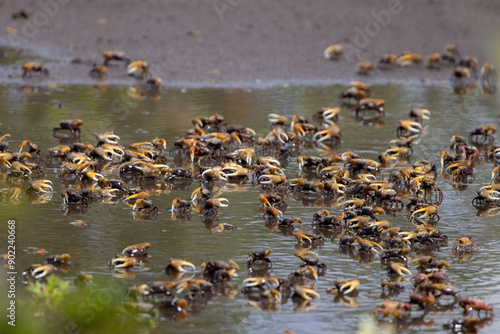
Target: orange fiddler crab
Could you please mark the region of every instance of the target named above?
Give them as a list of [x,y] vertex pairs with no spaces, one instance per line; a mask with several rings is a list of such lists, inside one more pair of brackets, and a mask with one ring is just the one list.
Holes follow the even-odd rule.
[[493,315],[493,306],[490,304],[486,304],[484,300],[469,298],[465,297],[460,299],[459,304],[463,309],[464,307],[464,315],[467,315],[470,311],[475,310],[477,310],[479,316],[480,310],[484,310],[486,314],[491,313],[489,314]]
[[368,75],[372,70],[373,72],[373,66],[371,62],[369,61],[365,61],[367,62],[360,62],[357,64],[358,70],[358,74],[363,75]]
[[439,65],[441,61],[441,56],[439,53],[435,53],[433,54],[428,56],[427,59],[427,66],[425,66],[429,69],[439,69],[440,67]]
[[25,63],[22,67],[23,71],[22,77],[25,78],[29,73],[31,77],[34,73],[38,73],[44,75],[42,76],[46,76],[50,75],[48,69],[44,68],[41,63],[37,62],[27,62],[29,63]]
[[93,64],[93,65],[90,71],[89,72],[89,76],[94,77],[92,78],[100,79],[104,77],[107,73],[107,67],[103,65]]
[[376,317],[381,314],[385,317],[392,315],[397,319],[404,319],[410,316],[411,307],[410,303],[394,301],[395,300],[384,300],[380,306],[373,312]]
[[140,80],[145,76],[149,75],[149,67],[146,61],[140,60],[132,62],[128,65],[127,70],[128,75]]
[[470,133],[470,140],[473,141],[478,141],[482,139],[482,141],[487,142],[491,142],[495,141],[493,136],[497,131],[497,127],[494,125],[487,125],[485,126],[480,126]]
[[53,128],[52,132],[54,134],[59,131],[62,130],[70,130],[73,135],[80,135],[81,131],[80,126],[84,124],[83,120],[79,119],[68,119],[70,120],[65,120],[60,122],[60,127]]
[[320,296],[317,292],[310,288],[303,286],[298,285],[294,285],[294,297],[300,298],[306,301],[310,301],[313,299],[320,298]]
[[114,61],[118,62],[122,62],[126,65],[130,64],[130,59],[125,56],[125,52],[121,51],[107,51],[103,53],[104,63],[102,65],[107,66],[109,62]]
[[343,54],[343,48],[341,44],[334,44],[329,46],[324,50],[323,57],[328,60],[338,60]]
[[353,280],[337,280],[333,283],[335,287],[333,288],[329,288],[327,289],[327,293],[338,295],[346,295],[351,293],[352,292],[356,292],[356,289],[360,284],[359,280],[355,279]]
[[194,272],[196,269],[195,265],[190,262],[183,260],[170,258],[169,263],[166,268],[165,270],[167,273],[174,272],[178,272],[182,273],[187,271],[186,267],[187,268],[191,268]]
[[398,59],[397,55],[393,54],[384,54],[379,60],[377,66],[379,69],[386,70],[392,69],[396,67],[397,63],[397,59]]
[[422,57],[420,54],[414,53],[406,53],[398,58],[397,61],[397,65],[404,67],[404,66],[408,66],[412,65],[419,66],[422,64]]
[[459,249],[463,250],[464,251],[468,250],[472,251],[480,248],[476,247],[475,246],[471,236],[461,236],[463,237],[458,237],[452,240],[451,245],[453,246],[453,250],[455,251],[459,251]]

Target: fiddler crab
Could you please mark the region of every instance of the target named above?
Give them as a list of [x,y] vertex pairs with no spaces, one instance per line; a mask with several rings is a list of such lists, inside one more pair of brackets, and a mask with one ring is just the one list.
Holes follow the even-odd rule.
[[138,257],[147,256],[147,250],[151,247],[151,243],[141,243],[139,244],[131,245],[125,248],[122,252],[124,255],[132,257]]
[[463,309],[464,307],[464,314],[467,315],[470,311],[475,310],[478,312],[478,317],[480,312],[480,311],[484,310],[487,316],[488,313],[493,316],[493,306],[490,304],[486,304],[484,300],[469,298],[465,297],[460,299],[459,304]]
[[318,293],[312,289],[307,287],[298,285],[294,285],[294,294],[291,298],[299,298],[308,301],[315,299],[320,297],[319,293]]
[[329,46],[324,50],[323,57],[324,58],[328,60],[338,60],[343,54],[343,46],[340,44],[334,44]]
[[118,62],[122,62],[126,65],[130,64],[130,59],[126,57],[125,52],[121,51],[107,51],[103,53],[104,62],[103,65],[106,66],[112,61]]
[[359,280],[355,279],[353,280],[336,280],[334,283],[335,288],[329,288],[327,289],[327,293],[338,295],[342,294],[345,295],[356,292],[356,289],[360,284]]
[[323,244],[325,239],[321,236],[314,234],[310,233],[306,233],[302,231],[298,231],[294,233],[294,236],[300,244]]
[[452,246],[454,251],[461,251],[459,250],[466,251],[472,251],[477,250],[480,248],[475,246],[471,236],[461,236],[463,237],[458,237],[453,239],[451,243],[451,247]]
[[31,188],[37,192],[45,193],[52,192],[53,190],[52,185],[51,187],[52,181],[48,180],[34,180],[29,183]]
[[44,67],[43,67],[41,63],[37,62],[27,62],[29,63],[25,63],[22,67],[23,71],[22,77],[24,78],[29,75],[32,76],[35,72],[44,76],[48,76],[49,74],[49,70]]
[[403,302],[400,302],[392,300],[384,300],[381,305],[377,307],[377,308],[374,312],[375,317],[382,315],[383,317],[387,317],[391,315],[396,319],[404,319],[410,317],[411,308],[411,304]]
[[257,261],[261,261],[268,264],[272,264],[272,260],[269,257],[270,253],[271,255],[272,250],[271,248],[267,248],[267,249],[260,250],[249,253],[248,256],[247,265],[250,266]]
[[319,263],[319,258],[317,254],[313,251],[298,251],[294,253],[294,257],[295,256],[302,260],[304,264],[300,266],[316,266],[321,270],[326,270],[326,264],[322,263]]
[[68,119],[70,120],[65,120],[60,122],[60,127],[53,128],[52,132],[54,134],[59,131],[62,130],[70,130],[73,135],[79,135],[81,131],[80,132],[80,127],[84,122],[80,119]]

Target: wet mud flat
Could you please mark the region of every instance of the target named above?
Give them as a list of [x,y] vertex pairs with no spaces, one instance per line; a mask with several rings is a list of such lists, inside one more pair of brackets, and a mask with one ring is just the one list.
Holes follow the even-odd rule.
[[[486,1],[456,3],[452,1],[405,2],[401,1],[357,1],[353,3],[286,1],[181,1],[144,1],[139,5],[132,1],[83,2],[54,0],[31,6],[19,1],[2,1],[0,45],[17,49],[27,49],[33,53],[25,60],[46,62],[52,76],[65,83],[93,83],[88,73],[93,63],[102,63],[102,52],[110,50],[124,51],[131,60],[145,60],[150,64],[153,74],[164,79],[164,84],[180,86],[187,84],[218,85],[250,85],[264,86],[287,83],[338,83],[355,79],[378,80],[385,82],[408,80],[449,80],[452,70],[408,70],[386,71],[376,70],[367,77],[357,75],[356,63],[370,60],[374,65],[384,55],[390,53],[399,55],[404,52],[420,53],[424,58],[435,53],[442,53],[445,43],[456,44],[462,56],[475,56],[481,64],[487,61],[498,64],[498,46],[494,37],[499,28],[498,17],[500,9],[494,2]],[[321,56],[328,45],[340,43],[345,47],[345,54],[337,61],[325,61]],[[21,63],[0,70],[0,81],[5,82],[18,81]],[[109,82],[129,83],[125,72],[114,70],[108,76]]]

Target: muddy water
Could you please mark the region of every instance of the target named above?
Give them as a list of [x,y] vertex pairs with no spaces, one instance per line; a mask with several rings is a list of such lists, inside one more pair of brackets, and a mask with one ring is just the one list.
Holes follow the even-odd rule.
[[[382,300],[380,283],[389,278],[377,257],[373,263],[363,263],[339,252],[338,243],[328,241],[316,251],[328,268],[326,275],[320,278],[315,288],[322,296],[308,308],[301,308],[289,300],[272,312],[248,307],[246,298],[238,291],[249,274],[245,265],[248,252],[263,248],[272,248],[273,267],[269,272],[272,276],[285,277],[302,263],[294,256],[296,240],[266,228],[263,219],[258,212],[260,187],[247,182],[226,185],[223,195],[230,201],[229,207],[220,209],[218,222],[238,225],[238,230],[211,234],[195,212],[189,221],[182,222],[171,218],[170,203],[175,198],[189,199],[191,191],[199,186],[199,182],[173,187],[157,179],[158,193],[151,198],[159,210],[158,218],[150,220],[135,220],[129,207],[123,203],[94,202],[85,212],[69,211],[63,206],[60,194],[64,187],[59,180],[56,160],[44,169],[47,178],[54,182],[54,193],[42,203],[34,203],[24,192],[17,206],[5,200],[0,205],[2,220],[15,219],[17,224],[17,248],[22,249],[29,246],[45,247],[51,254],[67,252],[72,256],[70,272],[56,274],[70,281],[82,270],[104,279],[116,280],[125,287],[167,279],[164,270],[169,258],[182,258],[192,262],[199,268],[196,277],[201,277],[200,264],[205,261],[234,259],[242,268],[230,284],[236,292],[233,296],[215,295],[198,314],[189,314],[184,323],[176,323],[163,316],[154,332],[198,333],[281,333],[285,328],[297,333],[355,332],[362,317],[372,314]],[[81,142],[96,144],[95,133],[112,130],[121,137],[121,145],[163,137],[169,147],[191,127],[191,118],[216,114],[223,115],[228,123],[242,124],[254,129],[259,136],[265,136],[269,130],[267,115],[272,112],[290,116],[301,114],[311,120],[312,114],[321,107],[337,105],[336,98],[345,87],[340,86],[271,88],[267,89],[170,88],[162,90],[160,99],[131,97],[129,88],[77,86],[45,88],[2,86],[0,92],[0,134],[12,134],[7,140],[12,150],[19,149],[22,140],[29,139],[47,153],[48,148],[66,142],[52,136],[51,131],[62,119],[83,118]],[[466,135],[477,126],[489,124],[500,126],[500,96],[485,98],[476,90],[461,98],[456,96],[448,85],[437,86],[419,85],[386,85],[372,87],[373,96],[386,100],[386,114],[382,121],[370,126],[359,122],[344,108],[338,121],[342,134],[342,143],[337,152],[352,150],[367,158],[376,159],[388,146],[388,141],[394,138],[399,119],[406,119],[412,107],[428,108],[432,114],[421,139],[415,147],[411,162],[426,159],[439,166],[440,151],[449,148],[451,135]],[[462,260],[453,257],[451,247],[442,247],[434,255],[449,262],[448,283],[453,285],[460,295],[484,299],[500,311],[500,215],[485,216],[474,208],[471,202],[480,186],[489,183],[493,163],[483,163],[476,170],[474,183],[463,191],[455,191],[447,179],[439,177],[437,182],[444,194],[444,200],[438,210],[440,217],[437,227],[451,239],[464,235],[472,235],[479,249],[470,259]],[[126,246],[142,242],[151,242],[149,268],[130,272],[126,277],[119,277],[107,267],[107,262]],[[460,308],[426,314],[418,325],[398,328],[403,333],[420,333],[441,332],[443,324],[462,315]],[[355,278],[361,281],[355,309],[343,304],[325,293],[334,280]],[[300,217],[304,222],[304,231],[311,231],[312,215],[324,205],[319,201],[300,201],[288,196],[286,217]],[[44,256],[18,252],[18,270],[43,261]],[[393,215],[381,217],[406,230],[411,229],[404,210]],[[289,178],[300,175],[295,157],[284,170]],[[404,279],[406,290],[393,299],[407,302],[412,283]],[[484,328],[480,333],[497,333],[500,327],[496,321]],[[68,223],[77,219],[83,220],[89,225],[79,229]],[[321,155],[313,148],[301,151],[301,155]],[[175,166],[175,153],[167,156],[168,165]],[[2,246],[6,238],[6,229],[4,223],[0,235]],[[413,317],[417,318],[423,313],[414,306]],[[329,211],[339,215],[341,208],[332,206]],[[8,186],[4,179],[1,188]]]

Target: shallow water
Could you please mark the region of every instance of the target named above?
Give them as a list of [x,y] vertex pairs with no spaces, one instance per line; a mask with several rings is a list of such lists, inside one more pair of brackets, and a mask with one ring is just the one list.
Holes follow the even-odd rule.
[[[29,246],[45,247],[51,254],[71,253],[71,271],[57,274],[71,281],[82,271],[111,279],[114,275],[106,263],[127,245],[143,242],[151,242],[148,270],[132,271],[129,277],[116,279],[126,287],[168,279],[164,272],[169,258],[181,258],[194,263],[199,268],[196,277],[201,277],[200,264],[205,261],[234,259],[240,266],[239,276],[229,283],[238,291],[243,280],[249,276],[245,264],[250,251],[272,247],[273,268],[268,273],[273,276],[285,277],[302,263],[294,256],[296,240],[275,231],[270,233],[258,211],[260,187],[247,182],[227,185],[222,196],[229,200],[229,207],[221,208],[218,223],[229,223],[238,226],[238,230],[211,234],[195,212],[187,223],[171,218],[170,205],[174,198],[189,199],[191,192],[200,184],[195,181],[181,189],[172,189],[159,179],[156,184],[160,191],[151,198],[159,210],[158,218],[151,220],[135,221],[129,207],[122,203],[95,202],[83,213],[66,213],[59,194],[64,188],[58,180],[59,169],[46,168],[46,176],[54,182],[54,195],[44,204],[32,204],[24,192],[17,206],[5,201],[0,204],[2,220],[15,219],[17,226],[17,246],[19,250]],[[96,144],[95,133],[111,130],[121,137],[121,145],[163,137],[169,147],[191,127],[191,119],[216,113],[224,116],[227,123],[246,125],[263,137],[269,132],[268,113],[278,113],[290,117],[298,113],[311,119],[313,113],[323,107],[337,105],[336,96],[347,87],[336,85],[315,87],[295,86],[265,89],[175,88],[162,89],[160,99],[131,97],[129,88],[78,86],[44,88],[0,86],[1,135],[8,133],[12,136],[7,139],[13,151],[19,148],[22,140],[29,139],[40,147],[43,153],[61,142],[50,134],[62,119],[83,118],[81,142]],[[273,312],[250,308],[245,297],[239,291],[231,298],[221,295],[214,296],[198,314],[189,314],[184,324],[161,319],[154,332],[199,333],[281,333],[285,328],[297,333],[355,332],[361,319],[372,313],[382,300],[380,283],[389,278],[377,257],[373,263],[364,264],[339,252],[338,244],[328,241],[316,251],[328,268],[326,275],[320,278],[315,288],[321,296],[310,309],[299,309],[290,299]],[[338,123],[342,133],[342,143],[337,152],[352,150],[367,158],[374,159],[387,148],[389,140],[394,138],[399,119],[407,119],[410,109],[417,107],[429,109],[432,114],[420,141],[415,146],[411,163],[424,158],[439,166],[440,151],[449,148],[451,135],[466,135],[477,126],[491,124],[500,127],[500,96],[483,97],[477,89],[464,97],[457,97],[447,84],[439,85],[385,85],[372,87],[372,96],[386,100],[386,114],[381,123],[371,126],[360,124],[346,108],[342,110]],[[437,186],[443,190],[444,200],[438,209],[440,220],[437,226],[449,239],[470,234],[479,248],[469,260],[462,261],[452,256],[452,247],[441,247],[437,257],[450,263],[448,284],[453,285],[460,295],[484,299],[500,311],[500,216],[480,217],[471,202],[480,186],[489,183],[493,163],[483,163],[475,170],[475,182],[462,192],[455,191],[447,179],[439,177]],[[357,308],[351,308],[337,301],[325,292],[336,279],[360,279]],[[427,314],[423,321],[434,320],[431,326],[418,325],[399,329],[401,333],[422,333],[441,332],[443,324],[462,315],[461,308]],[[285,217],[300,217],[304,223],[303,230],[310,232],[313,214],[324,207],[319,203],[303,203],[288,196]],[[18,251],[17,267],[19,271],[46,258]],[[404,210],[395,215],[380,217],[406,230],[411,228]],[[295,157],[291,158],[285,172],[290,179],[300,174]],[[481,333],[497,333],[500,328],[498,321],[480,330]],[[406,280],[407,289],[394,299],[407,302],[412,283]],[[79,229],[68,223],[80,218],[89,225]],[[313,148],[300,152],[300,155],[321,155]],[[6,239],[6,227],[0,230],[1,245]],[[174,167],[174,154],[166,156],[168,164]],[[341,207],[327,208],[336,215],[340,214]],[[423,314],[414,306],[413,317]],[[4,179],[1,188],[8,186]]]

